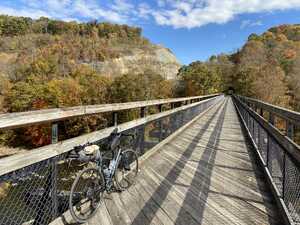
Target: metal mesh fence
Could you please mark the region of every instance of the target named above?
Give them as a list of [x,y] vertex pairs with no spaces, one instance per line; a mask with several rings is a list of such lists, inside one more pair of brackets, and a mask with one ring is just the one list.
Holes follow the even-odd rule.
[[284,161],[283,163],[284,157],[284,150],[278,145],[274,139],[270,138],[269,148],[268,163],[268,168],[271,174],[275,184],[280,193],[282,194],[283,188],[282,190],[283,179]]
[[[71,187],[77,174],[85,168],[89,166],[89,163],[70,162],[68,159],[68,152],[59,156],[42,161],[2,176],[0,178],[0,225],[17,225],[21,224],[28,225],[41,225],[48,224],[68,210],[68,204]],[[218,101],[220,97],[202,103],[190,108],[185,109],[132,129],[124,131],[130,133],[136,131],[138,135],[131,147],[137,151],[139,156],[143,154],[188,122],[200,113]],[[106,139],[96,142],[104,152],[105,151]],[[125,139],[123,145],[127,145]]]
[[293,219],[296,224],[300,224],[300,169],[296,167],[289,156],[288,155],[285,159],[285,173],[284,194],[284,201]]
[[252,138],[256,145],[258,150],[263,158],[264,163],[267,167],[269,171],[273,181],[272,180],[285,203],[290,215],[292,219],[295,224],[300,224],[300,172],[299,163],[297,163],[275,139],[272,135],[268,133],[264,127],[257,121],[251,115],[245,107],[239,101],[235,101],[240,113],[244,120]]

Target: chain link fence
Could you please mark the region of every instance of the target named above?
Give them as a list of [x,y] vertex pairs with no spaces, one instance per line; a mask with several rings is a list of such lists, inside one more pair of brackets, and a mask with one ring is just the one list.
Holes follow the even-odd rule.
[[[263,160],[263,163],[267,168],[272,178],[272,181],[276,188],[280,196],[283,200],[287,208],[293,223],[296,224],[300,224],[300,162],[289,153],[284,145],[279,143],[278,139],[272,133],[268,132],[263,122],[263,118],[257,116],[253,116],[254,111],[250,112],[251,109],[244,103],[235,97],[235,102],[240,114],[243,119],[254,142]],[[296,153],[300,155],[300,152]]]

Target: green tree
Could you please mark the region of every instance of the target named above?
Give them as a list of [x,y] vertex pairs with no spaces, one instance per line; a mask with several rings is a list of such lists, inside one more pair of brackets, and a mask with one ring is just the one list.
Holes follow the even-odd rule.
[[220,75],[217,70],[210,68],[204,63],[198,61],[193,63],[192,62],[189,66],[185,66],[180,69],[178,74],[180,90],[179,89],[180,95],[187,96],[203,95],[215,93],[220,91],[220,82],[221,80]]

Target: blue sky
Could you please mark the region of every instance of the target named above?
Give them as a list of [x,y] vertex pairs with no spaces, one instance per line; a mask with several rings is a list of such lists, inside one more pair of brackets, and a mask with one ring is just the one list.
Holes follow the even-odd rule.
[[213,54],[226,53],[234,51],[241,47],[251,33],[261,33],[265,31],[270,27],[282,24],[300,23],[300,0],[0,0],[0,14],[4,14],[33,17],[31,18],[38,18],[41,16],[65,20],[87,21],[96,19],[100,21],[108,21],[116,23],[133,25],[138,26],[143,28],[143,34],[154,43],[161,44],[171,49],[180,61],[181,63],[186,64],[196,60],[205,60]]

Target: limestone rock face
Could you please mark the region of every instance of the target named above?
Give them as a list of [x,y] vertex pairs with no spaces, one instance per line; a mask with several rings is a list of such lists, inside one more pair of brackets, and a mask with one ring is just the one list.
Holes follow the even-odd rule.
[[112,59],[101,62],[88,63],[93,67],[101,74],[108,76],[113,77],[129,73],[137,74],[142,73],[147,70],[149,70],[161,75],[166,79],[175,79],[178,71],[181,65],[173,53],[168,49],[158,45],[152,45],[154,46],[150,49],[145,50],[141,49],[136,49],[129,55],[120,56],[119,58]]

